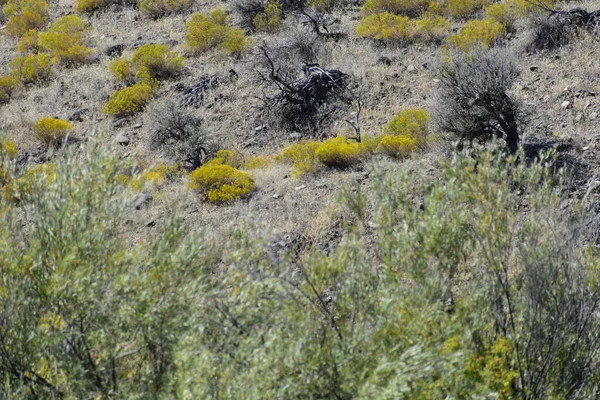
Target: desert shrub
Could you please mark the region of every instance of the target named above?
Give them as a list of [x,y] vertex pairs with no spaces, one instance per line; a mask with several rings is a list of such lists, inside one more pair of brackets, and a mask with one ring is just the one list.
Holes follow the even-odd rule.
[[432,41],[439,42],[449,35],[451,25],[450,21],[441,16],[436,16],[427,12],[422,18],[414,20],[416,30],[415,35],[425,41]]
[[382,153],[394,158],[402,158],[406,157],[416,149],[419,144],[418,140],[411,136],[407,135],[385,135],[382,139],[377,148],[378,152]]
[[13,158],[15,157],[17,153],[17,149],[16,144],[11,140],[7,139],[4,139],[0,140],[0,152],[4,154],[9,158]]
[[322,143],[315,141],[306,141],[304,142],[296,143],[283,149],[282,152],[278,158],[285,162],[291,162],[293,166],[292,176],[299,177],[306,173],[312,172],[316,170],[318,166],[318,159],[316,156],[316,151]]
[[484,20],[473,20],[466,23],[463,27],[460,32],[448,38],[448,43],[456,48],[467,52],[477,46],[490,47],[500,40],[505,33],[506,29],[501,23],[491,19]]
[[48,20],[48,5],[45,0],[9,0],[3,7],[4,14],[8,18],[4,32],[7,36],[20,37],[28,31],[42,29],[46,24]]
[[153,19],[157,19],[164,16],[185,11],[189,9],[193,4],[193,0],[140,0],[138,5],[139,10],[145,15]]
[[0,76],[0,104],[5,104],[9,102],[17,82],[12,76]]
[[214,157],[204,165],[228,165],[234,168],[241,168],[243,165],[243,156],[235,150],[222,149],[217,151]]
[[133,71],[135,71],[136,77],[140,82],[149,83],[148,79],[159,81],[178,75],[183,67],[183,57],[170,50],[166,45],[158,44],[147,44],[136,50],[132,57],[131,63]]
[[52,55],[54,64],[70,66],[81,64],[87,62],[93,53],[93,49],[83,46],[86,23],[82,19],[75,15],[67,15],[54,22],[47,31],[39,34],[38,41],[40,47]]
[[225,164],[207,164],[193,171],[189,177],[188,188],[202,193],[211,203],[222,203],[247,197],[251,192],[254,187],[254,180],[250,175]]
[[597,34],[597,29],[594,24],[594,18],[587,11],[577,8],[569,12],[549,14],[549,16],[535,15],[531,19],[532,40],[527,47],[527,51],[546,50],[552,50],[568,44],[573,38],[577,37],[585,30],[593,34],[595,29]]
[[356,34],[365,37],[370,37],[377,40],[396,41],[406,41],[412,38],[414,34],[414,24],[412,20],[406,16],[396,15],[386,12],[369,15],[363,18],[356,29]]
[[400,135],[413,138],[419,144],[424,143],[429,127],[429,123],[431,119],[429,114],[426,110],[420,109],[407,109],[397,115],[384,126],[384,134],[389,135]]
[[150,127],[149,144],[151,149],[164,151],[166,155],[189,170],[197,169],[211,153],[211,146],[204,130],[201,126],[201,120],[193,115],[178,101],[170,96],[150,103],[146,111],[146,125]]
[[341,3],[340,0],[308,0],[307,2],[307,6],[316,10],[320,12],[331,12],[337,5]]
[[38,43],[38,38],[39,32],[36,30],[30,30],[23,34],[23,35],[19,41],[16,48],[20,54],[33,54],[38,53],[41,49]]
[[270,1],[266,6],[264,11],[256,15],[253,19],[253,25],[257,31],[269,32],[273,32],[279,29],[281,25],[281,21],[283,9],[281,4],[276,1]]
[[413,17],[419,16],[427,10],[430,2],[423,0],[366,0],[363,6],[362,11],[363,15],[366,16],[373,14],[384,13],[388,13],[408,16]]
[[19,56],[12,60],[9,65],[11,70],[11,74],[15,80],[25,84],[36,84],[44,82],[48,80],[52,72],[52,58],[49,54],[41,53],[39,54],[33,54],[25,56]]
[[69,121],[48,117],[43,117],[34,124],[33,130],[36,137],[48,146],[57,145],[64,141],[68,133],[73,129],[73,125]]
[[140,191],[148,184],[152,184],[153,186],[158,188],[175,179],[182,176],[182,171],[177,163],[170,166],[163,163],[160,163],[152,168],[143,172],[141,175],[132,179],[128,180],[129,186],[136,191]]
[[337,168],[345,168],[360,162],[364,155],[363,149],[360,143],[342,136],[338,136],[338,137],[325,141],[316,149],[315,154],[318,159],[326,166]]
[[105,0],[76,0],[75,8],[77,12],[84,13],[92,13],[105,6],[106,2]]
[[131,61],[121,58],[115,58],[109,65],[109,69],[112,74],[119,80],[127,84],[133,83],[135,76],[132,65]]
[[104,107],[104,111],[109,114],[118,117],[131,115],[143,109],[150,99],[152,92],[152,87],[146,84],[139,83],[118,91],[114,92]]
[[454,18],[458,18],[460,19],[469,17],[473,15],[482,9],[485,5],[485,0],[448,0],[447,8],[450,13]]
[[226,11],[219,9],[211,11],[209,15],[194,13],[186,24],[186,38],[188,46],[194,51],[198,53],[204,52],[217,47],[231,53],[238,53],[244,51],[248,45],[248,40],[245,35],[244,31],[238,28],[233,28],[228,25],[229,19]]
[[489,50],[479,49],[469,55],[463,52],[456,52],[452,54],[448,62],[442,65],[440,69],[440,81],[436,95],[434,117],[438,126],[443,130],[454,133],[460,137],[469,140],[477,139],[486,140],[494,136],[504,137],[511,150],[516,150],[519,138],[518,129],[518,106],[506,93],[518,75],[518,71],[511,53],[504,49],[494,48]]
[[256,169],[260,169],[265,167],[269,165],[273,162],[273,157],[257,156],[247,156],[243,162],[243,168],[249,170]]

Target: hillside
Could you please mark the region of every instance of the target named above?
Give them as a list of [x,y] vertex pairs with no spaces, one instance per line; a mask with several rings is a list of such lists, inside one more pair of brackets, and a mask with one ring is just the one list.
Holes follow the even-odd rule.
[[0,0],[0,215],[6,228],[0,233],[0,398],[375,398],[438,399],[453,398],[592,399],[600,390],[597,255],[597,210],[600,174],[600,3],[509,0],[358,0],[228,0],[222,1]]

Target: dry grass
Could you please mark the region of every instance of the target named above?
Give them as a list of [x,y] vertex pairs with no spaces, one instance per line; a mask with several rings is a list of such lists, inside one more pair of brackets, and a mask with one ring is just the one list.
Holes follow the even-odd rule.
[[[207,92],[202,106],[191,111],[203,120],[206,133],[223,148],[236,148],[248,154],[273,156],[292,141],[288,132],[277,132],[271,127],[258,131],[257,108],[264,93],[257,80],[256,66],[251,51],[240,58],[234,58],[215,51],[197,56],[188,56],[185,44],[185,22],[193,12],[207,13],[212,9],[229,5],[215,0],[195,4],[189,12],[152,21],[133,8],[113,6],[85,18],[89,23],[88,45],[94,48],[98,59],[96,63],[78,68],[58,70],[53,80],[46,87],[19,88],[9,104],[0,107],[0,123],[8,122],[9,137],[16,141],[20,150],[34,154],[39,151],[39,142],[32,136],[31,125],[42,116],[51,116],[65,119],[75,111],[89,109],[82,122],[74,121],[76,137],[84,138],[92,121],[112,138],[122,131],[131,132],[129,145],[115,150],[144,164],[167,161],[162,153],[149,150],[147,145],[148,127],[132,128],[144,121],[143,115],[137,115],[121,127],[114,129],[112,119],[101,111],[111,92],[122,87],[108,71],[109,58],[103,52],[114,44],[125,44],[124,56],[129,57],[136,48],[147,43],[165,43],[173,46],[173,50],[186,55],[184,72],[178,79],[164,82],[157,93],[159,97],[173,92],[178,84],[189,87],[208,75],[217,75],[220,84]],[[177,204],[194,211],[187,216],[191,225],[198,229],[217,230],[226,221],[241,221],[250,218],[280,232],[304,232],[313,237],[326,237],[343,211],[328,209],[339,189],[365,179],[361,171],[329,171],[300,179],[289,178],[289,167],[274,163],[264,168],[250,171],[256,182],[256,189],[250,199],[226,206],[206,205],[184,188],[183,182],[175,182],[162,189],[151,206],[132,215],[132,240],[144,234],[148,220],[159,219]],[[374,45],[371,41],[356,37],[354,32],[361,15],[360,7],[352,6],[333,12],[332,18],[340,21],[329,27],[330,31],[345,33],[347,38],[337,41],[327,41],[319,51],[319,61],[322,67],[337,69],[354,76],[362,87],[361,128],[365,134],[380,135],[385,124],[398,112],[407,108],[428,108],[436,86],[435,66],[440,58],[439,48],[432,44],[415,43],[406,47]],[[528,35],[526,23],[518,22],[516,36],[508,43],[518,52],[522,73],[511,93],[530,113],[524,136],[548,132],[563,137],[571,137],[585,146],[597,131],[598,120],[589,119],[596,113],[600,114],[600,96],[591,96],[589,92],[600,93],[600,47],[587,36],[551,53],[524,55]],[[8,73],[8,63],[16,54],[16,40],[0,37],[0,75]],[[50,3],[51,20],[73,11],[73,1],[59,0]],[[340,118],[325,135],[329,137],[340,135],[353,136],[354,130]],[[434,144],[422,158],[435,160],[448,150],[448,141]],[[265,41],[274,41],[273,36],[262,33],[253,37],[253,48]],[[293,18],[287,18],[281,35],[293,28]],[[597,1],[580,4],[589,9],[597,9]],[[394,168],[394,162],[387,160],[384,168]],[[565,100],[570,102],[569,108],[560,107]],[[304,190],[294,190],[301,184],[308,185]],[[238,23],[237,16],[232,15],[232,23]]]

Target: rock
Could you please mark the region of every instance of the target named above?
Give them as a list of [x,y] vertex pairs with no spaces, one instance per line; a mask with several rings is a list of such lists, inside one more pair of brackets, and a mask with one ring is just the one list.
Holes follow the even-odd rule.
[[128,133],[124,132],[122,132],[118,134],[116,138],[117,143],[122,146],[127,146],[128,144],[129,146],[130,140]]
[[530,66],[529,68],[531,72],[534,72],[538,71],[539,67],[534,65]]
[[589,120],[593,120],[597,118],[598,117],[598,113],[596,112],[591,112],[589,115]]
[[411,73],[416,73],[417,71],[416,67],[413,65],[409,65],[406,70],[406,72]]
[[83,122],[83,116],[88,113],[89,109],[85,108],[77,111],[68,116],[67,120],[72,121]]
[[179,41],[172,39],[165,41],[164,44],[171,47],[177,46],[179,43]]
[[142,124],[140,123],[138,123],[132,126],[133,129],[138,129],[142,127]]
[[104,53],[108,56],[112,58],[113,57],[119,57],[121,56],[124,49],[125,49],[125,45],[123,44],[116,44],[111,46],[110,46],[106,49]]
[[122,118],[118,119],[113,122],[113,128],[117,129],[122,127],[130,122],[130,118],[126,117],[127,118]]
[[138,210],[142,208],[144,206],[150,203],[153,199],[153,197],[149,194],[141,192],[141,193],[136,194],[131,201],[131,205],[136,209]]
[[570,101],[565,101],[561,103],[561,108],[566,109],[570,107],[571,103]]
[[433,78],[433,82],[437,84],[438,83],[440,82],[440,79],[435,78],[434,80]]
[[295,190],[298,191],[306,188],[308,186],[306,185],[302,184],[304,185],[302,185],[295,187]]
[[271,197],[275,198],[273,199],[277,199],[281,196],[279,194],[275,194]]
[[580,113],[575,117],[575,121],[578,122],[579,122],[583,119],[583,115],[584,114]]
[[299,132],[293,132],[292,134],[291,132],[289,136],[291,140],[300,140],[302,136]]
[[267,125],[261,125],[255,128],[254,129],[255,132],[259,132],[266,129],[267,127]]
[[152,227],[156,225],[156,221],[153,219],[152,219],[148,221],[147,220],[146,225],[148,227]]
[[582,148],[582,151],[587,151],[591,148],[588,146],[586,146]]
[[600,155],[598,155],[596,156],[596,160],[600,165]]

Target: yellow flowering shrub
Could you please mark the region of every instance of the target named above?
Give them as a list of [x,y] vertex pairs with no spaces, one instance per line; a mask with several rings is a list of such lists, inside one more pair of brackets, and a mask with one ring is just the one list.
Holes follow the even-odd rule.
[[307,5],[309,7],[314,9],[318,11],[322,11],[328,12],[332,10],[337,5],[339,1],[337,0],[308,0]]
[[186,38],[188,47],[193,51],[197,53],[205,52],[214,48],[218,48],[230,53],[241,53],[247,49],[249,42],[243,30],[239,28],[233,28],[228,25],[229,19],[225,10],[217,9],[212,11],[208,16],[200,13],[194,13],[186,24]]
[[364,154],[361,144],[355,141],[342,136],[337,137],[323,142],[317,149],[315,153],[319,160],[326,166],[338,168],[346,168],[359,162]]
[[16,37],[20,37],[30,30],[38,30],[44,27],[48,20],[48,3],[44,0],[8,0],[3,7],[3,11],[7,19],[7,21],[4,33],[9,36]]
[[240,168],[243,163],[243,158],[241,154],[234,150],[229,150],[224,149],[217,151],[214,157],[205,164],[218,165],[228,165],[234,168]]
[[248,170],[257,169],[263,168],[269,165],[274,160],[270,157],[256,156],[252,157],[248,157],[245,159],[243,164],[243,168]]
[[163,163],[160,163],[156,166],[146,171],[139,177],[130,180],[129,184],[132,189],[139,191],[148,183],[150,183],[155,186],[159,187],[175,179],[181,175],[182,171],[179,166],[180,165],[175,164],[171,166],[168,166]]
[[465,18],[471,16],[483,8],[485,5],[486,0],[448,0],[447,8],[450,14],[455,18]]
[[21,54],[34,54],[39,52],[40,48],[38,40],[39,31],[33,29],[24,33],[17,45],[17,51]]
[[104,107],[104,111],[108,114],[119,117],[131,115],[143,109],[150,99],[152,92],[152,87],[143,83],[139,83],[118,91],[114,92]]
[[410,153],[416,149],[418,145],[418,141],[414,138],[410,136],[404,135],[397,136],[393,135],[387,135],[382,138],[377,149],[378,152],[382,153],[394,158],[402,158],[407,157]]
[[115,58],[109,65],[109,69],[112,74],[119,80],[128,83],[133,82],[135,74],[133,73],[131,61],[127,60],[123,58]]
[[416,31],[415,35],[425,41],[434,41],[438,42],[445,38],[450,33],[451,24],[448,20],[441,16],[432,15],[428,11],[422,18],[414,20]]
[[107,1],[103,0],[76,0],[76,4],[75,7],[77,12],[84,13],[92,13],[97,10],[105,6]]
[[42,82],[48,80],[51,74],[52,68],[52,59],[50,55],[43,53],[23,56],[19,56],[12,60],[9,64],[13,78],[18,81],[27,84],[33,84]]
[[71,66],[84,63],[89,60],[93,53],[93,50],[83,45],[86,23],[82,19],[75,15],[68,15],[59,19],[52,24],[47,32],[40,33],[38,41],[40,47],[52,55],[54,64]]
[[138,9],[145,15],[150,18],[155,19],[168,15],[184,11],[190,8],[193,4],[193,0],[141,0],[138,4]]
[[460,32],[448,38],[448,43],[457,48],[466,52],[470,52],[470,50],[476,46],[490,47],[503,36],[506,30],[505,26],[498,22],[492,19],[488,19],[484,20],[475,20],[467,22],[461,30]]
[[265,8],[264,12],[260,13],[254,17],[253,21],[253,25],[256,30],[264,32],[273,32],[279,29],[281,25],[281,19],[283,11],[283,6],[279,2],[271,0]]
[[428,9],[430,2],[429,0],[366,0],[362,9],[363,16],[385,12],[394,14],[410,16],[412,17],[420,15]]
[[279,160],[292,163],[293,167],[291,175],[297,177],[298,177],[306,173],[314,171],[318,166],[318,160],[315,153],[317,149],[321,144],[319,141],[306,141],[304,142],[296,143],[283,149],[281,154],[276,158]]
[[420,109],[407,109],[395,116],[384,126],[384,135],[402,135],[416,139],[418,143],[422,143],[427,135],[429,123],[431,119],[429,114],[426,110]]
[[490,19],[494,20],[504,25],[507,29],[511,29],[516,21],[530,11],[533,7],[532,5],[523,0],[510,0],[503,3],[497,3],[489,5],[485,10],[486,16]]
[[73,125],[69,121],[48,117],[44,117],[37,121],[33,128],[36,137],[47,145],[55,145],[61,143],[67,135],[68,132],[73,129]]
[[183,57],[172,51],[166,45],[158,44],[147,44],[136,50],[132,57],[131,62],[132,71],[134,71],[137,79],[140,82],[151,84],[151,82],[158,81],[176,76],[184,66]]
[[5,154],[9,158],[13,158],[15,157],[17,153],[17,149],[16,144],[12,141],[8,139],[4,139],[0,141],[0,153]]
[[199,168],[191,173],[189,179],[187,186],[189,189],[197,191],[206,197],[211,203],[222,203],[246,197],[249,195],[254,187],[254,180],[249,174],[225,164],[208,164]]
[[11,98],[12,94],[17,83],[15,79],[11,76],[0,76],[0,104],[5,104],[9,102]]
[[356,35],[364,37],[369,37],[378,40],[393,41],[406,41],[412,38],[414,33],[414,24],[412,20],[405,16],[397,15],[387,12],[372,14],[363,18],[356,29]]

